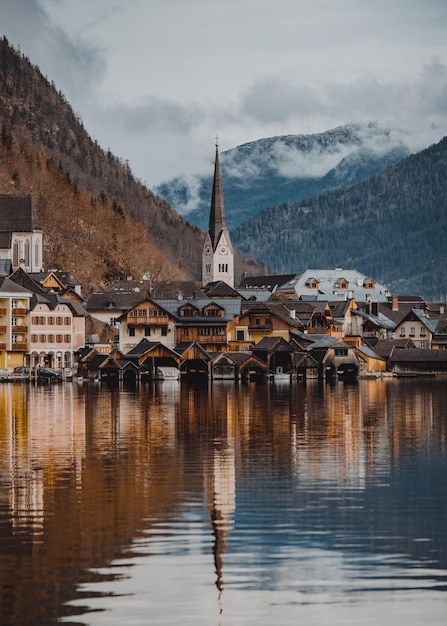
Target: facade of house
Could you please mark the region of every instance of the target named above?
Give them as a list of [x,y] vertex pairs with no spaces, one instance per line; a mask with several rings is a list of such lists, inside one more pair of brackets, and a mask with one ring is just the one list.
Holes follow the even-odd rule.
[[399,338],[410,338],[413,342],[416,348],[426,349],[430,349],[432,345],[432,339],[435,332],[438,320],[428,317],[428,310],[416,309],[411,309],[396,325],[395,332],[395,336]]
[[43,235],[33,209],[31,195],[0,194],[0,259],[11,263],[10,268],[13,271],[22,266],[27,272],[38,272],[42,270],[43,264]]
[[240,315],[241,307],[241,298],[193,298],[182,300],[171,298],[157,298],[152,301],[167,312],[174,318],[175,328],[175,345],[191,341],[196,342],[210,352],[220,352],[228,349],[230,337],[230,329],[234,319]]
[[125,354],[134,348],[144,339],[154,342],[160,342],[172,349],[176,344],[175,321],[174,316],[157,303],[152,300],[144,300],[134,306],[128,311],[118,318],[119,324],[119,349]]
[[25,356],[29,350],[29,317],[30,301],[33,293],[8,278],[2,277],[0,280],[0,368],[14,369],[13,368],[24,364]]

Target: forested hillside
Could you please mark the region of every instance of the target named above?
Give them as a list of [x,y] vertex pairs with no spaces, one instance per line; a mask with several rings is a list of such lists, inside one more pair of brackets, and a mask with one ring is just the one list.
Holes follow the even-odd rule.
[[[65,98],[47,78],[3,38],[0,42],[0,193],[30,193],[45,237],[44,262],[77,274],[87,291],[130,275],[140,279],[142,273],[150,273],[153,278],[201,278],[202,231],[188,223],[166,202],[135,179],[128,164],[102,149],[89,135]],[[240,273],[254,266],[238,254],[236,270]]]
[[441,142],[409,157],[378,175],[351,187],[340,188],[307,201],[268,208],[232,232],[233,241],[241,248],[280,273],[299,272],[311,267],[338,267],[353,268],[386,284],[392,293],[421,295],[427,298],[443,298],[447,293],[446,252],[447,214],[447,137]]
[[[354,184],[384,170],[410,154],[409,137],[399,129],[383,123],[368,122],[363,124],[349,124],[317,134],[280,136],[261,139],[241,145],[221,153],[220,157],[222,176],[225,193],[225,204],[228,226],[233,229],[266,207],[286,202],[297,202],[320,194],[341,185]],[[155,190],[192,223],[204,229],[208,228],[209,201],[212,185],[212,170],[208,176],[179,177],[159,185]]]

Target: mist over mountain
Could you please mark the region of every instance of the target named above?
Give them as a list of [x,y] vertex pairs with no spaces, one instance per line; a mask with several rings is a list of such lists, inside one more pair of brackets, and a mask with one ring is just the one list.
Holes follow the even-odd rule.
[[[262,139],[241,145],[221,153],[220,157],[227,222],[230,228],[236,227],[265,207],[287,202],[295,202],[318,195],[338,186],[356,184],[362,180],[380,172],[414,152],[428,145],[426,138],[420,140],[416,133],[401,129],[395,124],[380,122],[366,122],[362,124],[348,124],[319,134],[280,136]],[[212,185],[212,166],[209,176],[180,176],[155,187],[156,192],[164,198],[192,223],[203,229],[208,228],[209,201]]]
[[391,166],[381,173],[352,186],[339,188],[311,199],[297,203],[286,203],[265,209],[231,232],[233,243],[279,273],[301,272],[310,267],[353,268],[385,284],[392,293],[420,295],[428,299],[444,298],[447,293],[446,259],[447,207],[447,136],[438,143]]

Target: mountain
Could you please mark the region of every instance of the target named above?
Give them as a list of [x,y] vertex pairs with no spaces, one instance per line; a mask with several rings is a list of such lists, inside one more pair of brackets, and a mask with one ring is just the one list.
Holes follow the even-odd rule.
[[[414,151],[411,146],[413,141],[409,135],[391,124],[369,122],[362,124],[348,124],[320,134],[279,136],[250,142],[221,153],[220,157],[227,221],[229,228],[235,228],[265,207],[287,202],[295,202],[321,194],[337,186],[353,184],[380,172],[404,158]],[[192,223],[203,229],[208,227],[209,200],[212,186],[212,174],[208,176],[180,176],[157,186],[155,190]]]
[[[154,279],[200,279],[204,233],[184,220],[168,203],[135,179],[128,164],[102,149],[90,136],[62,93],[24,56],[13,48],[4,36],[0,43],[0,193],[31,194],[36,212],[45,237],[44,263],[75,273],[88,291],[121,280],[132,274],[137,279],[148,273]],[[238,254],[236,258],[237,273],[252,269],[254,264]]]
[[447,136],[438,143],[403,160],[379,174],[350,187],[339,188],[305,201],[266,208],[248,221],[232,231],[232,239],[236,245],[279,273],[301,272],[310,267],[335,267],[354,268],[387,285],[392,293],[421,295],[427,299],[444,298],[447,293],[446,253],[447,211]]

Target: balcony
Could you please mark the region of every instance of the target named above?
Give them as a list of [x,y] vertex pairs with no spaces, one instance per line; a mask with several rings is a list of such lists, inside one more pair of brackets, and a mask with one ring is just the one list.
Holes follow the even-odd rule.
[[13,326],[12,327],[12,332],[15,333],[22,334],[26,334],[28,331],[28,326],[22,325],[15,325]]
[[16,351],[20,352],[24,351],[28,351],[28,343],[26,342],[17,342],[12,344],[11,345],[11,351]]
[[167,326],[169,322],[169,316],[161,316],[159,317],[128,317],[127,322],[129,326],[145,326],[152,327],[163,326]]
[[0,350],[6,350],[6,343],[1,343],[0,341]]
[[6,333],[6,329],[7,329],[6,325],[0,325],[0,334]]
[[12,310],[11,315],[20,316],[24,316],[28,315],[28,309],[19,307],[21,308],[12,308]]
[[0,307],[0,316],[5,316],[6,314],[6,308],[2,307]]

